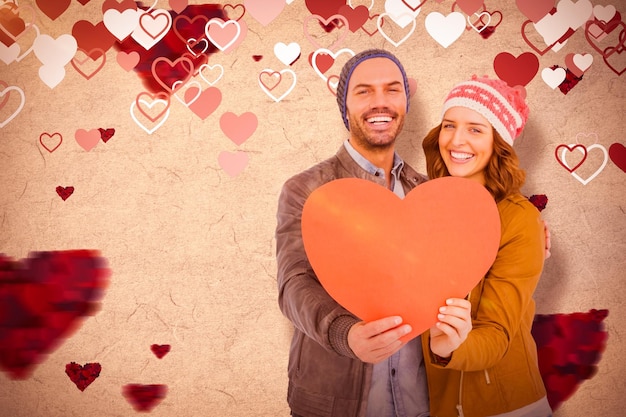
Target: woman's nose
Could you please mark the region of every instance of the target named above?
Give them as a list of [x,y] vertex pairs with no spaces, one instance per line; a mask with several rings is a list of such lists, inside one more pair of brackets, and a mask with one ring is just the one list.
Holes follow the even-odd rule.
[[462,129],[457,128],[454,131],[452,139],[452,144],[456,146],[464,145],[465,141],[465,135]]

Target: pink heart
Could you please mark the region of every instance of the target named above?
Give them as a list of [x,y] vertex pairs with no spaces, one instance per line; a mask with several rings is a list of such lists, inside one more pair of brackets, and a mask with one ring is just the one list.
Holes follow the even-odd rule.
[[258,21],[264,26],[268,25],[272,21],[280,14],[286,5],[285,0],[245,0],[244,3],[245,9]]
[[255,114],[251,112],[244,113],[239,116],[231,112],[227,112],[222,115],[220,119],[220,126],[222,130],[235,144],[240,145],[244,143],[255,131],[258,125],[258,120]]
[[484,0],[457,0],[457,3],[461,10],[469,16],[470,16],[476,12],[483,6]]
[[516,4],[519,10],[530,20],[535,23],[542,19],[544,17],[553,9],[555,4],[555,0],[516,0]]
[[[206,119],[209,115],[213,113],[221,103],[222,97],[221,91],[215,87],[210,87],[200,93],[198,97],[187,106],[191,111],[202,119]],[[187,99],[188,93],[194,88],[189,88],[185,93],[185,99]]]
[[121,50],[117,55],[116,59],[119,65],[127,72],[133,69],[138,64],[140,60],[140,56],[138,52],[134,51],[127,53]]
[[218,156],[218,163],[226,173],[232,177],[236,176],[243,171],[247,165],[249,159],[248,154],[242,151],[237,151],[233,153],[226,151],[222,151]]
[[100,140],[101,135],[98,129],[92,129],[88,131],[82,129],[78,129],[75,133],[75,138],[77,142],[84,150],[89,151],[97,145]]
[[188,0],[169,0],[169,4],[173,11],[179,14],[186,8],[188,4]]

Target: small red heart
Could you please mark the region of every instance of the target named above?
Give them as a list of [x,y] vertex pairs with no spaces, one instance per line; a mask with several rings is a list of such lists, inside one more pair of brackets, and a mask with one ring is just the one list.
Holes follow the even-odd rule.
[[112,138],[115,133],[115,129],[113,128],[109,128],[105,129],[101,128],[98,128],[99,131],[101,135],[101,140],[106,143],[110,139]]
[[100,375],[101,369],[101,365],[98,363],[88,363],[82,366],[74,362],[66,364],[65,372],[73,383],[76,385],[79,390],[83,391]]
[[171,347],[169,344],[161,345],[156,344],[152,344],[151,346],[151,350],[155,355],[156,357],[160,359],[162,358],[170,351]]
[[261,55],[253,55],[252,57],[254,61],[258,62],[264,57]]
[[529,200],[540,212],[544,210],[548,202],[548,199],[546,195],[541,194],[537,195],[530,195]]
[[72,195],[74,191],[74,187],[72,186],[65,187],[59,186],[57,186],[56,189],[57,194],[61,197],[64,201]]
[[123,387],[123,395],[131,404],[136,411],[151,411],[166,395],[168,386],[160,384],[143,385],[141,384],[128,384]]

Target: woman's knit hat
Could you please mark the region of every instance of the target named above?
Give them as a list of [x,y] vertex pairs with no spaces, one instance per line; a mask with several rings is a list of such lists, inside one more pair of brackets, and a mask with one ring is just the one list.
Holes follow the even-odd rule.
[[456,85],[449,93],[443,105],[442,116],[449,108],[458,106],[472,109],[485,117],[505,141],[512,146],[514,141],[519,135],[523,129],[528,117],[529,109],[520,90],[511,87],[504,81],[497,79],[491,79],[474,75],[471,79]]
[[387,58],[394,62],[399,68],[402,74],[407,101],[406,107],[407,113],[409,106],[409,83],[403,66],[398,59],[398,58],[388,51],[381,49],[368,49],[355,55],[345,63],[340,74],[339,81],[336,90],[336,98],[345,127],[349,130],[349,124],[347,116],[346,102],[347,96],[347,89],[351,75],[356,67],[362,62],[368,59],[382,57]]

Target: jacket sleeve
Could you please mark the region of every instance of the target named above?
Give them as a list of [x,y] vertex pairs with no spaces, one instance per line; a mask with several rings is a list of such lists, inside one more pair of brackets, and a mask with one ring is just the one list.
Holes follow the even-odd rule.
[[504,200],[499,205],[502,228],[500,247],[494,263],[483,280],[471,293],[473,327],[466,340],[453,354],[446,368],[468,371],[473,371],[487,369],[497,364],[510,348],[510,343],[516,334],[534,315],[534,304],[533,295],[543,268],[545,244],[544,229],[538,210],[521,196],[513,201]]
[[359,321],[358,319],[338,304],[324,289],[317,278],[307,258],[303,244],[301,228],[302,209],[307,198],[313,190],[306,181],[298,180],[297,176],[286,182],[282,189],[278,202],[276,235],[278,299],[280,309],[296,328],[327,349],[334,351],[340,355],[357,358],[347,344],[347,334],[351,326]]

